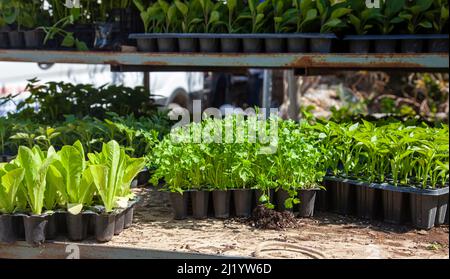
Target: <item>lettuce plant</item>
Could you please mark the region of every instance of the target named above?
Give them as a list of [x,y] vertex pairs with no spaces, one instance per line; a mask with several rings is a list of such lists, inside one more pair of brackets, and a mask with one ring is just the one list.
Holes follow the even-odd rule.
[[32,215],[41,215],[43,211],[46,191],[47,189],[47,176],[48,170],[54,159],[56,153],[53,147],[48,150],[46,155],[38,146],[31,148],[20,146],[17,157],[13,162],[16,166],[24,169],[25,170],[23,182],[23,191],[31,211]]
[[[81,142],[77,141],[73,146],[65,146],[56,154],[55,159],[49,169],[48,177],[49,185],[55,187],[59,192],[61,196],[61,203],[63,203],[71,214],[76,215],[80,213],[84,206],[88,206],[92,204],[92,200],[96,190],[91,173],[87,166],[84,149]],[[51,205],[52,200],[50,196],[49,201],[49,207]]]
[[106,144],[104,144],[101,152],[93,154],[93,153],[88,154],[90,164],[89,168],[92,175],[93,181],[102,200],[106,213],[111,213],[113,209],[118,207],[121,208],[126,207],[131,194],[130,188],[131,182],[137,174],[141,171],[145,164],[145,159],[133,159],[129,157],[116,141],[111,141]]
[[0,213],[7,214],[14,213],[18,206],[19,193],[20,193],[25,171],[23,168],[19,168],[11,164],[0,164]]

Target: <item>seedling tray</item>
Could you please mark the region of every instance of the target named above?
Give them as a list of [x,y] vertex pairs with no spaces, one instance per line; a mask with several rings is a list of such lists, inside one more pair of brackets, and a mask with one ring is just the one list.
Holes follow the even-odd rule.
[[[26,235],[30,245],[38,245],[48,240],[52,240],[57,236],[73,238],[72,241],[83,241],[88,238],[95,236],[94,228],[98,225],[94,218],[102,215],[91,211],[85,211],[79,215],[80,219],[69,220],[69,213],[65,211],[55,211],[53,215],[44,214],[40,216],[31,216],[20,213],[9,215],[0,215],[1,223],[0,234],[0,241],[7,243],[12,243],[16,241],[24,241]],[[112,220],[112,235],[117,235],[125,229],[130,227],[133,219],[134,207],[140,200],[138,196],[135,200],[130,201],[127,208],[117,215],[111,214]],[[68,230],[72,221],[80,221],[76,224],[72,225],[80,231],[75,235],[69,236]],[[100,242],[106,242],[105,238],[100,240],[96,239]],[[120,228],[115,227],[120,222]],[[5,227],[7,223],[9,226]],[[6,218],[1,217],[6,216]]]
[[[136,33],[130,34],[129,38],[138,41],[138,46],[140,51],[149,52],[174,52],[189,53],[201,51],[201,52],[220,53],[268,53],[307,52],[310,42],[313,47],[316,40],[323,41],[325,40],[327,45],[324,47],[319,46],[315,52],[331,52],[331,42],[338,38],[333,34],[307,33],[289,33],[291,34],[275,33],[241,34],[216,34],[194,33]],[[172,40],[172,45],[170,48],[166,47],[156,49],[154,42],[168,40]],[[185,47],[187,40],[192,40],[189,47]],[[150,44],[153,47],[145,47]]]
[[[444,212],[447,212],[448,204],[449,187],[434,189],[423,189],[412,187],[397,186],[387,183],[372,183],[342,178],[327,176],[324,181],[331,181],[340,184],[345,184],[356,189],[356,187],[362,187],[371,191],[373,195],[362,194],[356,195],[356,199],[349,203],[356,203],[354,207],[362,208],[362,214],[357,214],[363,217],[370,218],[375,216],[369,212],[382,211],[385,222],[401,224],[411,221],[414,226],[421,229],[430,229],[436,225],[442,225],[445,221]],[[381,204],[377,199],[376,191],[381,192],[382,195]],[[334,195],[335,200],[337,195],[331,191]]]
[[[435,52],[448,52],[449,34],[390,35],[351,35],[343,37],[338,37],[334,34],[310,33],[269,33],[247,34],[216,34],[194,33],[133,33],[128,38],[137,40],[140,51],[151,52],[174,52],[187,53],[194,52],[231,53],[313,53],[373,53],[412,53]],[[155,42],[167,42],[169,39],[172,45],[162,48],[155,48]],[[190,42],[190,46],[186,48],[186,41]],[[153,47],[142,47],[149,44]]]

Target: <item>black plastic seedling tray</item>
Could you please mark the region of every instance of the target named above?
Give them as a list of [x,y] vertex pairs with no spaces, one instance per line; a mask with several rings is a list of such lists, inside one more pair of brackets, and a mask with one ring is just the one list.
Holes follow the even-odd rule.
[[449,38],[449,34],[426,34],[408,35],[349,35],[344,37],[343,40],[348,42],[349,46],[349,53],[367,53],[371,52],[380,53],[442,53],[448,52]]
[[131,34],[128,38],[137,40],[138,50],[148,52],[174,52],[189,53],[199,51],[206,53],[318,53],[348,52],[353,53],[420,53],[427,52],[436,53],[448,52],[449,34],[391,35],[351,35],[339,38],[335,34],[309,33],[271,33],[249,34],[215,34],[193,33],[141,33],[139,34]]
[[[327,189],[339,187],[339,185],[346,185],[354,190],[347,189],[347,191],[357,191],[356,200],[343,199],[348,202],[347,207],[353,204],[357,209],[358,216],[371,219],[377,216],[377,212],[382,211],[386,222],[398,224],[407,223],[409,218],[414,226],[421,229],[430,229],[436,225],[442,225],[445,221],[444,212],[447,212],[448,205],[449,187],[437,189],[423,189],[412,187],[395,186],[387,183],[380,184],[374,183],[369,183],[348,179],[332,177],[326,177],[327,184]],[[330,191],[335,200],[342,199],[337,201],[339,213],[345,213],[339,204],[343,204],[342,195],[338,198],[339,192]]]
[[[109,215],[98,214],[93,211],[84,211],[78,215],[72,215],[65,211],[56,211],[52,214],[45,214],[38,216],[30,216],[26,214],[19,213],[10,215],[4,215],[0,214],[0,242],[5,243],[12,243],[19,241],[26,240],[30,245],[37,246],[43,243],[47,240],[52,240],[59,236],[66,237],[73,241],[82,241],[90,237],[95,237],[98,242],[106,242],[112,239],[113,236],[119,234],[125,229],[131,227],[135,205],[141,200],[138,196],[135,200],[129,202],[128,207],[118,214],[107,214]],[[99,222],[105,218],[110,222]]]

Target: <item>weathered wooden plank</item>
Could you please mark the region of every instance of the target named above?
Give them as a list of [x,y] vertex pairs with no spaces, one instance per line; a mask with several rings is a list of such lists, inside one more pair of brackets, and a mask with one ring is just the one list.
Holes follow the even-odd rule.
[[72,243],[64,242],[50,242],[38,247],[33,247],[24,242],[19,242],[10,245],[4,244],[0,244],[0,258],[5,259],[66,259],[70,258],[89,259],[221,259],[234,258],[225,256],[190,253],[167,251],[148,249],[124,247],[115,247],[98,244]]

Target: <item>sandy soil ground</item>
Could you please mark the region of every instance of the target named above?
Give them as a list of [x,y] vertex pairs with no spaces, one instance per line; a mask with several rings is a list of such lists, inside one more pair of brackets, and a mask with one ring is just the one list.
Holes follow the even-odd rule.
[[416,230],[406,226],[389,225],[379,222],[369,222],[328,213],[318,214],[313,219],[301,219],[299,228],[279,231],[254,229],[246,220],[233,219],[224,221],[211,219],[201,221],[190,219],[182,221],[173,221],[171,209],[167,204],[168,198],[166,194],[149,190],[141,190],[143,199],[136,211],[134,225],[107,245],[116,246],[126,246],[183,252],[193,252],[245,257],[270,258],[354,258],[362,259],[395,258],[449,258],[449,226],[435,228],[429,231]]

